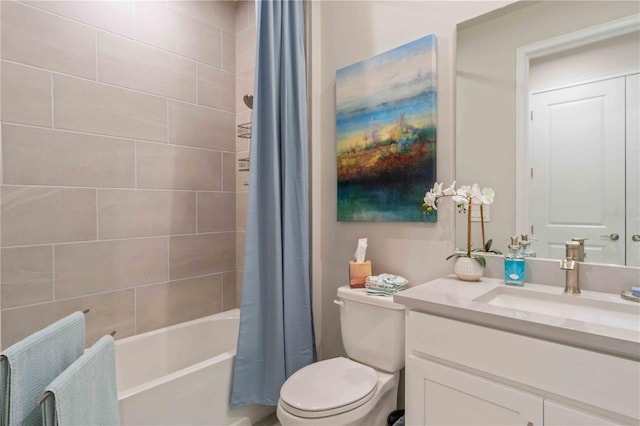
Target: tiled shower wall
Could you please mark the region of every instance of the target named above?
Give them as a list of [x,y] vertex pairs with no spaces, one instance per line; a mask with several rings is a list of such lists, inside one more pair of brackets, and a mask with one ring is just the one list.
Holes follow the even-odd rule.
[[[255,2],[250,0],[239,2],[236,12],[236,101],[236,126],[252,122],[252,113],[242,100],[244,95],[254,93],[255,56],[256,50],[256,17]],[[244,263],[244,253],[246,229],[246,221],[249,172],[239,166],[236,178],[236,228],[237,232],[236,237],[237,252],[236,263],[238,269],[237,273],[238,301],[240,300],[240,291],[242,283],[242,271]],[[237,137],[237,157],[239,161],[249,157],[249,151],[250,139]]]
[[[2,113],[1,267],[2,348],[74,310],[91,309],[87,317],[87,344],[115,329],[120,338],[233,308],[237,305],[236,291],[236,248],[236,214],[236,188],[236,163],[235,121],[243,112],[237,109],[236,73],[248,72],[254,54],[236,56],[236,43],[244,47],[243,30],[249,28],[250,4],[218,1],[167,1],[150,2],[97,2],[91,1],[33,2],[1,1]],[[239,219],[238,230],[245,230]]]

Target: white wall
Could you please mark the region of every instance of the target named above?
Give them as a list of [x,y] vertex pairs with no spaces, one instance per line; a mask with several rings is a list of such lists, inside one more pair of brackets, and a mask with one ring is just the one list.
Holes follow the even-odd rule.
[[[315,4],[312,11],[321,15],[313,20],[315,25],[321,25],[320,40],[313,40],[312,118],[314,122],[312,133],[312,151],[314,255],[314,295],[321,298],[315,302],[316,315],[321,314],[321,329],[318,334],[321,359],[343,354],[339,325],[339,309],[333,302],[338,287],[348,283],[347,265],[353,255],[358,237],[369,237],[367,258],[372,261],[374,274],[388,272],[404,275],[413,284],[418,284],[451,272],[453,265],[444,259],[453,250],[454,222],[452,206],[441,209],[437,223],[355,223],[337,222],[336,183],[335,102],[335,73],[338,69],[432,33],[437,36],[437,76],[438,98],[437,180],[450,182],[454,175],[454,72],[456,23],[505,5],[509,1],[426,1],[422,2],[398,1],[340,1]],[[317,49],[322,51],[318,58]]]
[[582,82],[620,72],[636,72],[640,71],[638,67],[640,63],[640,35],[638,31],[587,45],[557,54],[534,59],[530,61],[529,76],[529,86],[531,91],[545,89],[571,83]]

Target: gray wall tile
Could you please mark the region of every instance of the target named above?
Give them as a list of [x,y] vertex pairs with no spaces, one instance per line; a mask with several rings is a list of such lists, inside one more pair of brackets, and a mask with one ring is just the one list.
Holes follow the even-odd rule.
[[214,66],[221,67],[221,30],[169,8],[157,2],[137,2],[135,15],[136,23],[136,40]]
[[170,237],[170,279],[176,279],[197,276],[226,271],[235,270],[235,232],[223,233],[191,235]]
[[17,308],[2,311],[2,347],[7,347],[54,322],[76,311],[91,309],[86,316],[86,337],[85,342],[87,347],[91,345],[101,337],[115,330],[117,339],[133,335],[135,331],[134,322],[134,290],[125,290],[116,292],[64,300]]
[[214,314],[222,311],[222,274],[215,274],[206,276],[136,288],[137,329],[138,333],[152,330]]
[[84,0],[80,1],[26,1],[25,3],[86,24],[92,26],[131,38],[133,37],[133,16],[134,12],[133,1],[88,1]]
[[4,167],[4,183],[13,184],[91,186],[122,187],[133,187],[135,180],[134,168],[135,142],[112,138],[53,130],[4,124],[2,128]]
[[144,284],[163,282],[168,280],[168,245],[166,236],[157,238],[121,240],[55,245],[55,279],[56,297],[61,299],[122,289]]
[[115,136],[126,137],[164,142],[167,138],[166,100],[158,97],[60,75],[54,75],[54,119],[56,128]]
[[247,220],[248,196],[248,192],[237,192],[236,195],[236,230],[239,231],[246,232]]
[[189,192],[101,189],[98,193],[98,214],[100,239],[106,239],[194,233],[196,229],[196,197],[194,192]]
[[222,186],[222,161],[220,152],[167,145],[138,142],[137,147],[137,183],[140,188],[211,190],[220,190]]
[[236,154],[232,153],[228,153],[224,152],[223,155],[223,191],[236,191]]
[[255,67],[256,47],[256,29],[255,25],[252,25],[244,30],[237,33],[236,36],[236,72],[240,72],[247,71]]
[[2,309],[49,301],[53,300],[53,265],[52,246],[31,246],[28,247],[5,248],[1,250],[2,271],[1,275]]
[[[235,105],[236,101],[235,94],[235,75],[229,72],[224,71],[202,64],[198,64],[198,100],[199,104],[231,112],[235,112]],[[227,127],[230,124],[226,123]]]
[[96,238],[96,194],[94,189],[75,189],[5,186],[1,188],[2,246],[10,246],[62,242],[93,240]]
[[236,216],[235,192],[200,192],[197,197],[198,211],[198,232],[211,232],[234,231],[236,226],[235,222]]
[[51,72],[41,70],[8,62],[2,60],[2,91],[1,98],[2,120],[8,122],[51,127],[52,123],[51,92]]
[[95,54],[95,42],[96,30],[87,27],[22,4],[11,1],[3,1],[1,22],[2,58],[18,62],[92,79],[96,78]]
[[235,16],[235,28],[237,32],[238,32],[248,27],[250,23],[249,20],[249,16],[248,5],[254,1],[250,0],[240,0],[236,2],[237,4]]
[[168,7],[184,14],[208,24],[222,29],[226,31],[235,31],[234,18],[236,6],[235,1],[223,1],[219,0],[213,1],[187,0],[168,0]]
[[238,307],[237,299],[236,295],[237,291],[236,286],[237,277],[236,271],[223,272],[223,309],[224,311],[236,308]]
[[[234,307],[232,284],[235,266],[235,131],[236,3],[232,1],[25,1],[0,1],[2,27],[0,31],[2,65],[0,111],[4,157],[0,164],[0,194],[1,233],[0,305],[5,347],[74,310],[90,308],[87,344],[118,326],[118,338],[135,333],[135,289],[164,283],[164,295],[176,293],[178,310],[195,317],[216,312],[223,308],[223,271],[227,288],[224,305]],[[173,241],[174,259],[169,259],[170,236],[196,236],[198,216],[202,233],[221,228],[224,234],[205,234],[200,238]],[[167,282],[171,262],[179,279],[205,275],[189,287]],[[184,320],[178,314],[159,312],[166,324]],[[198,294],[208,280],[217,282],[202,291],[209,299],[205,310]],[[244,24],[249,25],[249,2],[244,7]],[[195,190],[204,194],[198,211]],[[202,105],[194,105],[198,99],[198,83]],[[230,191],[222,195],[209,191]],[[249,86],[249,70],[244,77]],[[136,159],[141,171],[136,175]],[[198,65],[202,74],[197,82]]]
[[225,32],[223,32],[222,38],[223,46],[222,44],[223,65],[223,69],[230,72],[235,73],[236,67],[235,41],[235,35]]
[[174,144],[194,146],[231,152],[235,151],[234,142],[234,126],[235,118],[234,114],[179,102],[169,101],[169,122],[170,136],[169,141]]
[[236,232],[236,268],[242,270],[243,270],[244,266],[245,256],[245,246],[246,232]]
[[155,94],[183,100],[196,103],[196,62],[144,45],[128,40],[100,32],[98,36],[98,68],[100,81]]

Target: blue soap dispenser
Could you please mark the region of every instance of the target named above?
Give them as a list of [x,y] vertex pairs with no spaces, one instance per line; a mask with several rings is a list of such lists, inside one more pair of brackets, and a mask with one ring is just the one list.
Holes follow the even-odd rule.
[[518,236],[511,237],[511,242],[509,246],[509,251],[504,258],[504,270],[505,282],[507,285],[524,286],[526,271],[526,266],[520,243],[518,241]]

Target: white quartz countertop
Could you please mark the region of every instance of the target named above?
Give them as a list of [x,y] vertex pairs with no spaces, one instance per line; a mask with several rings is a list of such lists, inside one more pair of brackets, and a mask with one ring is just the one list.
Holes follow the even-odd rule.
[[[476,324],[528,336],[640,361],[640,329],[632,329],[606,325],[563,317],[559,315],[548,315],[529,311],[498,306],[475,300],[498,287],[507,287],[501,279],[483,278],[478,282],[463,282],[452,276],[439,279],[410,288],[395,295],[393,300],[412,310]],[[640,304],[624,300],[615,294],[588,291],[584,291],[579,296],[563,295],[563,297],[576,297],[620,304],[622,309],[640,314]],[[563,288],[538,284],[526,283],[525,287],[518,287],[515,291],[544,293],[552,295],[562,295]]]

